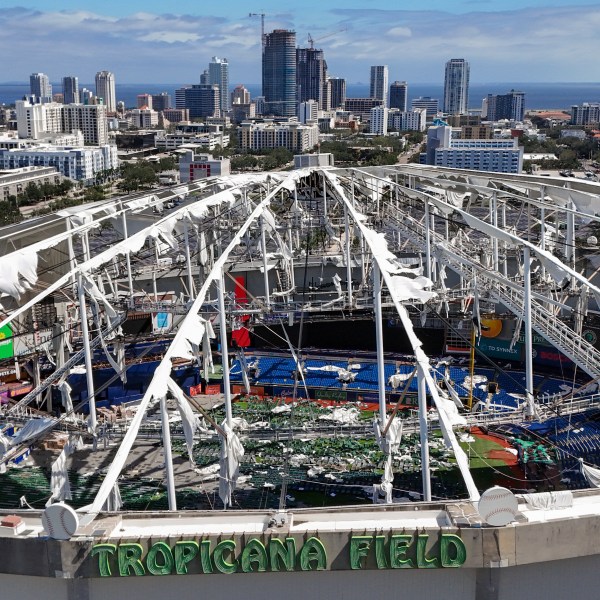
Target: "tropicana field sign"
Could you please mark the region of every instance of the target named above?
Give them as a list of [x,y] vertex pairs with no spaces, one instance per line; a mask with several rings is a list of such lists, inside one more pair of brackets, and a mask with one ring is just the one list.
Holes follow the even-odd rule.
[[145,548],[139,543],[101,543],[93,546],[91,556],[97,559],[99,576],[184,575],[190,573],[207,574],[216,573],[231,574],[235,573],[358,569],[455,568],[463,565],[467,556],[465,545],[459,536],[451,533],[440,533],[437,540],[431,540],[428,533],[404,533],[385,535],[351,535],[345,545],[347,555],[340,560],[330,561],[326,546],[320,538],[271,537],[265,540],[250,538],[243,545],[232,539],[219,540],[179,540],[171,545],[165,541],[157,541]]

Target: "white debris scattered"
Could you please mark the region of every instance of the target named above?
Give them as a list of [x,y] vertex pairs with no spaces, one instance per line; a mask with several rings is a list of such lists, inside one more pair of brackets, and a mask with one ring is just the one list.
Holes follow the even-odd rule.
[[321,415],[318,419],[325,420],[343,424],[354,424],[358,422],[360,413],[357,408],[353,407],[348,408],[342,407],[337,407],[332,409],[330,414]]
[[466,389],[470,388],[472,384],[474,387],[479,385],[477,384],[484,384],[488,382],[487,376],[474,374],[471,379],[471,376],[466,376],[462,384]]
[[249,424],[244,418],[238,417],[232,419],[233,430],[235,430],[244,431],[249,429]]
[[289,460],[290,465],[294,467],[298,467],[304,465],[308,460],[308,456],[304,454],[298,454],[291,456]]
[[390,376],[388,380],[388,385],[395,389],[399,387],[401,383],[405,382],[411,377],[411,373],[397,373]]
[[308,477],[316,477],[316,476],[321,474],[324,472],[324,468],[319,466],[316,466],[309,468],[307,472]]

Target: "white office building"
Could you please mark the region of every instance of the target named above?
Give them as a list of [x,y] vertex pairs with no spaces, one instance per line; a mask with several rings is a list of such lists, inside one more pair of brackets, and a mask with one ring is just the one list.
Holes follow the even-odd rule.
[[521,173],[523,160],[523,147],[518,147],[518,139],[452,139],[452,128],[446,124],[429,128],[427,135],[427,153],[421,157],[424,163],[431,165],[463,169],[509,173]]
[[131,110],[130,117],[132,126],[136,127],[140,129],[150,128],[158,126],[159,118],[158,112],[155,111],[149,108],[140,108]]
[[181,183],[187,183],[200,179],[213,176],[225,176],[230,174],[231,170],[230,158],[225,158],[215,159],[211,154],[197,153],[192,148],[181,153],[179,164],[179,174]]

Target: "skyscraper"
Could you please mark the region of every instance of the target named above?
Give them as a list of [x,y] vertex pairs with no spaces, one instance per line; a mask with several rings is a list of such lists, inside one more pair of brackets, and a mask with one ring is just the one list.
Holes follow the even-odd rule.
[[30,75],[30,91],[41,103],[52,102],[52,88],[48,76],[43,73],[34,73]]
[[444,101],[444,112],[450,114],[463,114],[467,112],[468,108],[469,83],[470,71],[469,63],[463,59],[450,59],[445,66]]
[[328,80],[331,86],[331,108],[335,109],[343,107],[346,99],[346,79],[337,77],[330,77]]
[[166,92],[162,92],[159,94],[152,94],[152,106],[154,110],[159,111],[167,110],[172,108],[171,103],[171,95]]
[[496,121],[502,119],[507,119],[513,121],[522,121],[524,117],[524,93],[513,90],[506,94],[496,95],[488,94],[487,99],[487,120],[492,121]]
[[106,106],[109,113],[116,111],[116,100],[115,79],[114,74],[108,71],[102,71],[97,73],[95,78],[96,92],[96,97],[102,98],[105,106]]
[[220,98],[220,105],[221,115],[224,115],[230,109],[229,80],[229,73],[228,62],[226,58],[212,57],[212,60],[209,64],[208,73],[209,71],[208,84],[219,86]]
[[64,104],[70,104],[74,103],[78,104],[80,100],[78,84],[78,78],[73,76],[67,76],[62,78],[62,82],[63,98]]
[[298,48],[296,51],[296,71],[297,99],[298,103],[306,102],[309,100],[315,100],[318,104],[319,110],[325,110],[323,94],[327,66],[324,57],[323,51],[313,48]]
[[389,107],[398,109],[406,113],[407,109],[408,85],[406,81],[396,81],[391,84],[390,89]]
[[190,118],[203,118],[215,116],[220,116],[220,95],[218,86],[209,84],[198,84],[176,90],[176,108],[188,108]]
[[262,88],[265,99],[265,113],[278,116],[294,116],[296,112],[296,37],[295,31],[283,30],[279,29],[265,35],[265,47],[263,56],[262,75]]
[[388,105],[387,99],[388,89],[388,65],[381,65],[379,66],[371,66],[370,85],[370,97],[376,99],[381,100],[384,106]]

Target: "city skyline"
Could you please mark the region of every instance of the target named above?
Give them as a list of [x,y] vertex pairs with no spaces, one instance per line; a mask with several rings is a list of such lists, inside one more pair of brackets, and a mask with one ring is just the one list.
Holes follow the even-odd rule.
[[301,7],[283,6],[270,0],[258,6],[231,0],[226,6],[212,6],[201,14],[197,4],[186,0],[177,4],[177,14],[164,14],[161,4],[156,1],[119,3],[109,1],[98,7],[89,1],[60,0],[58,10],[45,10],[47,3],[33,0],[25,1],[26,7],[0,8],[0,20],[4,33],[0,47],[11,59],[3,68],[2,81],[25,81],[31,72],[46,72],[53,83],[72,73],[82,82],[101,69],[110,69],[121,83],[155,82],[160,83],[198,82],[202,64],[207,64],[212,56],[228,56],[231,86],[240,83],[253,84],[261,81],[260,18],[248,18],[248,10],[265,12],[266,32],[279,28],[296,30],[298,47],[308,47],[308,33],[316,40],[315,47],[325,50],[330,75],[344,77],[351,83],[369,81],[370,65],[388,64],[390,78],[423,84],[443,80],[445,62],[454,56],[462,56],[471,64],[471,81],[584,82],[598,80],[595,58],[600,51],[600,41],[596,33],[600,20],[600,3],[580,1],[576,7],[561,1],[528,0],[518,9],[515,0],[507,0],[498,11],[494,3],[456,2],[450,7],[437,0],[418,3],[411,0],[403,3],[403,10],[390,9],[391,2],[368,0],[329,4],[326,8],[310,0]]

